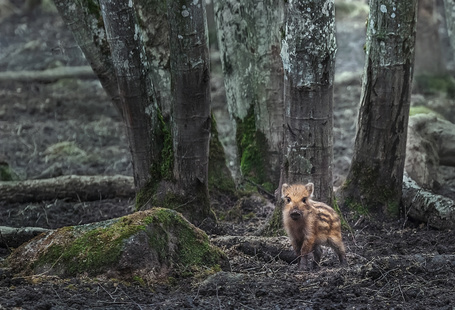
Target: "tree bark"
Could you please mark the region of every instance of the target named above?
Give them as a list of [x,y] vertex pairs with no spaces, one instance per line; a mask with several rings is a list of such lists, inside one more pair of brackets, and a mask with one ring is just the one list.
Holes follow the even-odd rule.
[[63,0],[54,0],[55,5],[61,16],[72,32],[74,37],[101,83],[106,92],[111,99],[119,114],[122,115],[122,109],[117,80],[108,43],[106,39],[106,34],[98,1],[92,1],[90,6],[86,3],[78,2],[77,5],[73,1]]
[[293,0],[288,2],[286,29],[281,53],[285,72],[284,92],[285,100],[284,161],[281,172],[281,183],[310,182],[315,183],[315,199],[331,204],[333,192],[332,176],[333,142],[333,88],[335,57],[336,49],[334,0],[329,0],[318,2]]
[[363,79],[361,103],[358,120],[353,159],[346,181],[341,189],[340,201],[352,205],[360,205],[372,212],[398,215],[402,189],[403,172],[405,159],[406,138],[409,114],[414,54],[417,0],[393,1],[385,1],[371,0],[370,5],[370,12],[367,31],[366,60]]
[[173,102],[172,107],[172,130],[174,161],[173,176],[176,187],[172,190],[174,208],[184,214],[192,222],[199,223],[205,218],[211,216],[208,192],[208,177],[209,143],[211,126],[210,99],[210,77],[208,41],[205,6],[205,2],[202,0],[194,1],[187,0],[182,2],[168,1],[168,13],[170,28],[171,70],[171,85]]
[[291,0],[287,2],[285,35],[282,44],[281,56],[285,73],[284,78],[284,98],[285,102],[283,160],[279,187],[275,193],[277,202],[276,207],[263,232],[266,235],[272,236],[282,233],[282,210],[281,187],[283,183],[304,183],[311,182],[315,184],[315,199],[332,205],[333,190],[332,171],[333,147],[333,90],[336,46],[334,1],[313,2],[305,0]]
[[132,177],[118,175],[114,176],[82,176],[70,175],[47,179],[19,181],[0,182],[0,200],[7,202],[16,202],[20,203],[35,202],[58,199],[67,199],[87,201],[120,197],[134,197],[134,182]]
[[448,33],[452,53],[454,53],[455,49],[455,2],[451,0],[444,0],[444,9],[445,13],[446,25]]
[[[234,172],[234,175],[240,175],[273,191],[279,183],[282,139],[283,109],[283,73],[282,64],[279,53],[281,42],[281,27],[283,23],[283,2],[275,0],[260,0],[240,2],[235,0],[216,0],[215,5],[215,11],[218,37],[227,96],[228,107],[236,134],[238,161],[240,165],[241,174]],[[241,177],[235,181],[241,183]]]
[[[73,4],[63,0],[55,0],[65,20],[69,25],[86,56],[99,69],[96,73],[100,79],[104,77],[114,84],[118,97],[117,105],[121,109],[126,127],[132,157],[136,190],[136,203],[137,209],[149,208],[158,204],[181,210],[183,205],[187,209],[184,213],[193,219],[210,214],[208,204],[207,174],[208,150],[211,122],[210,113],[208,52],[204,10],[201,3],[193,2],[184,9],[180,6],[170,15],[166,2],[143,0],[118,2],[106,0]],[[179,16],[185,22],[174,24],[173,47],[175,53],[173,62],[174,94],[175,98],[173,112],[171,108],[170,61],[170,44],[169,39],[170,29],[169,16]],[[187,208],[188,201],[198,205],[201,210]],[[195,6],[195,15],[187,18],[181,14],[191,14]],[[218,167],[221,156],[217,155],[218,164],[213,165]],[[218,173],[213,179],[221,178]],[[169,205],[173,199],[178,202]],[[218,182],[225,185],[230,182]]]
[[138,26],[141,27],[143,43],[146,50],[148,62],[151,69],[149,73],[152,82],[154,86],[156,100],[164,121],[168,124],[171,116],[171,92],[170,69],[169,25],[166,2],[159,0],[135,0],[134,3],[140,22]]
[[107,38],[110,48],[121,99],[123,115],[132,156],[134,178],[137,190],[142,190],[150,178],[152,164],[159,160],[161,151],[156,136],[159,127],[157,111],[157,104],[155,99],[153,86],[149,78],[149,71],[146,54],[142,42],[142,34],[138,26],[138,22],[134,8],[124,1],[101,0],[100,5]]

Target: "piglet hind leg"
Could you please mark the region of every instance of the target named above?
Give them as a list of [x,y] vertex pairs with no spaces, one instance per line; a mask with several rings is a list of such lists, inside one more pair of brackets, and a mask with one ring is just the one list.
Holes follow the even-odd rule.
[[342,238],[328,238],[328,245],[334,250],[338,257],[341,265],[343,266],[347,266],[346,254],[344,245],[341,239]]

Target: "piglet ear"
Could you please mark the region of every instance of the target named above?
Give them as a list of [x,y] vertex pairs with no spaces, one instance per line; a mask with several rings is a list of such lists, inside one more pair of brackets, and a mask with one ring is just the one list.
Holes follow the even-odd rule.
[[285,182],[282,186],[282,198],[286,197],[285,196],[285,192],[287,188],[288,189],[290,186],[286,183]]
[[305,185],[305,187],[307,190],[309,194],[309,197],[313,197],[314,188],[314,184],[313,183],[309,183]]

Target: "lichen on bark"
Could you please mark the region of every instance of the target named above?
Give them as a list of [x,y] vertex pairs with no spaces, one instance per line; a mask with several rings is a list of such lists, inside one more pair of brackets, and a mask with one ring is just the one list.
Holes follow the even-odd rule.
[[334,2],[330,0],[319,2],[290,0],[287,5],[287,20],[281,53],[285,75],[284,93],[285,103],[284,155],[281,176],[281,183],[310,182],[315,183],[315,194],[317,199],[330,204],[332,200],[332,183],[333,131],[332,121],[333,103],[333,83],[336,46],[334,22]]
[[362,205],[372,213],[380,213],[398,216],[401,196],[407,131],[413,70],[417,0],[395,1],[388,1],[371,1],[370,6],[370,13],[367,31],[366,58],[362,88],[362,94],[352,163],[345,183],[338,193],[340,203],[344,204],[348,202]]
[[[257,174],[259,170],[254,167],[254,162],[258,157],[252,158],[252,149],[238,144],[238,163],[241,167],[241,172],[245,178],[264,184],[270,188],[278,186],[280,170],[283,114],[283,74],[282,65],[279,53],[281,42],[281,28],[284,17],[283,2],[276,0],[258,0],[241,2],[234,0],[214,1],[218,36],[228,107],[234,130],[239,132],[235,133],[238,141],[247,140],[255,146],[261,145],[261,152],[263,157],[260,161],[263,168],[259,179]],[[244,136],[245,123],[254,127],[256,134]],[[242,183],[243,178],[238,178],[237,182]],[[255,122],[250,119],[253,113]],[[233,172],[237,175],[238,171]]]

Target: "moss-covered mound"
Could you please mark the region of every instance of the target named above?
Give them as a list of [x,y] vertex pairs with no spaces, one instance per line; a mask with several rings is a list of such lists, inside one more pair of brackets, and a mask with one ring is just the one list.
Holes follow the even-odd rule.
[[225,262],[225,256],[219,249],[211,245],[206,234],[187,221],[182,215],[173,210],[161,208],[155,208],[150,210],[137,212],[127,216],[102,222],[78,226],[66,227],[41,235],[18,248],[7,259],[14,273],[25,275],[57,275],[63,277],[85,274],[92,276],[103,275],[112,278],[127,280],[139,280],[148,282],[165,279],[170,276],[187,276],[199,271],[218,270]]

